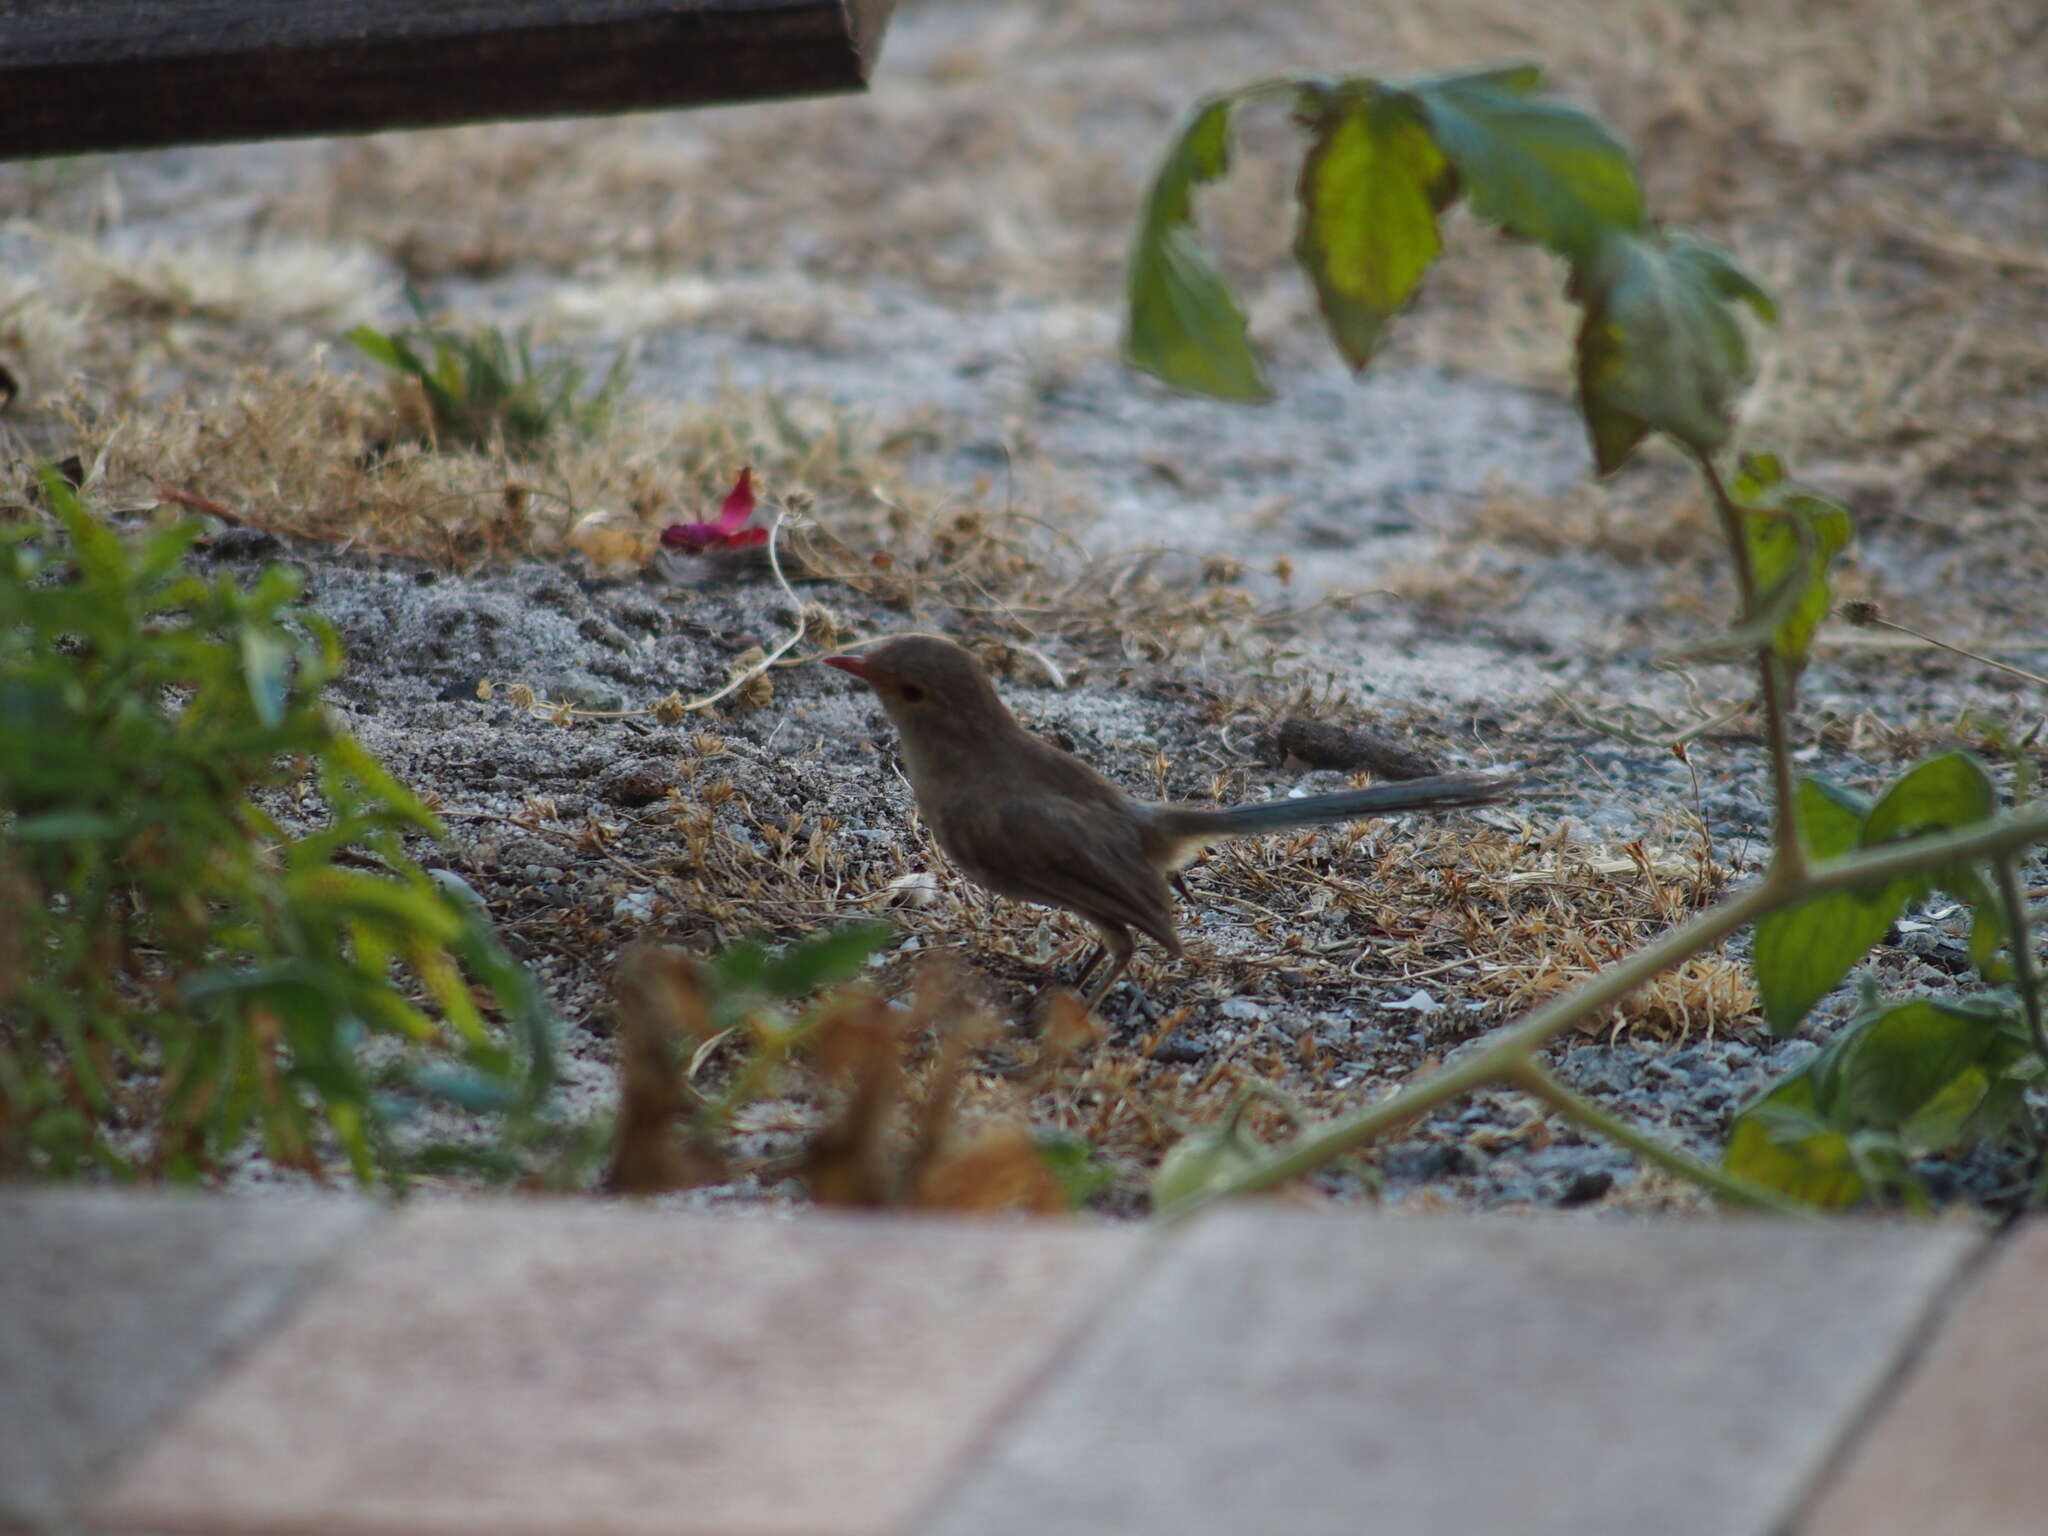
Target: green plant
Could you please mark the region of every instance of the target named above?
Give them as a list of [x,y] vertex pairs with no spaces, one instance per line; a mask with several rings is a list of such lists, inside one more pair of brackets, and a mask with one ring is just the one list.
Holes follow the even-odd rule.
[[[1651,220],[1629,151],[1592,117],[1545,96],[1532,65],[1398,82],[1361,76],[1275,79],[1207,98],[1196,105],[1164,159],[1142,213],[1128,275],[1127,359],[1176,387],[1236,401],[1272,398],[1235,295],[1198,240],[1192,194],[1228,172],[1233,113],[1243,105],[1284,102],[1306,134],[1295,255],[1315,286],[1332,341],[1360,369],[1441,251],[1440,216],[1462,196],[1478,217],[1563,259],[1582,318],[1576,340],[1576,393],[1599,474],[1617,471],[1654,432],[1690,456],[1707,486],[1736,578],[1738,615],[1714,653],[1754,664],[1776,806],[1772,859],[1764,878],[1504,1030],[1481,1049],[1371,1108],[1306,1130],[1270,1153],[1230,1141],[1232,1154],[1160,1201],[1182,1213],[1220,1197],[1270,1187],[1365,1144],[1445,1101],[1485,1085],[1515,1085],[1652,1161],[1736,1201],[1785,1210],[1911,1192],[1910,1157],[2005,1131],[2022,1119],[2022,1086],[2048,1068],[2043,993],[2015,868],[2023,849],[2048,838],[2048,808],[2028,801],[2003,816],[1984,768],[1959,753],[1921,763],[1867,807],[1836,785],[1795,781],[1788,729],[1798,676],[1832,599],[1828,570],[1852,532],[1846,510],[1789,478],[1770,455],[1745,456],[1729,477],[1718,463],[1751,362],[1737,307],[1774,322],[1775,301],[1722,252]],[[1874,1001],[1827,1050],[1740,1115],[1722,1168],[1683,1156],[1566,1090],[1539,1065],[1537,1050],[1648,981],[1754,923],[1756,977],[1772,1027],[1787,1032],[1880,940],[1902,908],[1937,888],[1970,904],[1977,918],[1970,952],[1990,989],[1960,1004]]]
[[[206,581],[188,565],[195,526],[165,527],[129,543],[96,519],[62,479],[47,471],[40,482],[52,515],[0,527],[0,884],[8,910],[0,945],[0,1170],[67,1176],[92,1164],[126,1177],[202,1178],[256,1135],[272,1160],[319,1174],[337,1153],[360,1181],[401,1183],[416,1167],[478,1161],[509,1177],[562,1150],[546,1104],[554,1078],[554,1025],[530,976],[501,948],[476,898],[453,879],[436,880],[404,851],[405,836],[439,833],[434,817],[331,719],[320,698],[342,661],[333,631],[298,604],[299,577],[272,566],[245,590],[226,574]],[[405,1127],[411,1113],[439,1103],[486,1114],[496,1134],[488,1145],[434,1145]]]
[[587,391],[585,367],[569,359],[534,360],[531,333],[524,328],[510,337],[496,327],[462,331],[429,323],[424,307],[413,297],[417,326],[388,333],[363,324],[347,332],[349,341],[417,392],[427,414],[426,426],[437,441],[486,448],[499,441],[514,451],[529,450],[552,437],[593,435],[604,425],[629,378],[628,353],[622,348],[597,386]]

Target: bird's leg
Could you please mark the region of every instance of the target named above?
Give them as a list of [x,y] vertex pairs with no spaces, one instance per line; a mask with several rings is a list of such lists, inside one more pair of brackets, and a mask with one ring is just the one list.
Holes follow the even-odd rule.
[[1092,1012],[1098,1007],[1108,992],[1123,975],[1130,964],[1135,950],[1135,942],[1127,930],[1104,928],[1103,933],[1104,948],[1111,958],[1111,964],[1088,995],[1086,1001],[1088,1009]]
[[[1098,942],[1093,947],[1085,963],[1070,984],[1072,991],[1081,991],[1109,953],[1104,944]],[[1056,975],[1049,977],[1033,996],[1027,1007],[1027,1014],[1036,1014],[1042,1006],[1049,995],[1062,986]]]

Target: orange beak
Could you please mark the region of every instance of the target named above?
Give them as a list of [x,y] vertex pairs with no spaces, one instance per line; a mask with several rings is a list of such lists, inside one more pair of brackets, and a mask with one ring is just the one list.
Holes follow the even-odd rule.
[[875,680],[875,674],[870,662],[860,656],[848,654],[821,657],[823,664],[836,668],[872,685]]

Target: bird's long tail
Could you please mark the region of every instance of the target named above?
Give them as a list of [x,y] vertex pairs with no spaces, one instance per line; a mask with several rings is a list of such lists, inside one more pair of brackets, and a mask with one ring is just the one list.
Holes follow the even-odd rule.
[[1514,777],[1454,774],[1375,785],[1367,788],[1317,796],[1278,799],[1213,810],[1171,805],[1151,807],[1150,828],[1162,844],[1183,846],[1190,855],[1203,845],[1227,838],[1371,818],[1400,812],[1449,810],[1498,802],[1519,785]]

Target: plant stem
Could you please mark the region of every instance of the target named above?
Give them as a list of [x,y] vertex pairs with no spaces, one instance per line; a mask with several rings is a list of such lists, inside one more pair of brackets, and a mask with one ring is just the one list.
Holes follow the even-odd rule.
[[1853,853],[1815,865],[1801,874],[1784,874],[1776,865],[1763,880],[1702,913],[1571,991],[1544,1003],[1470,1056],[1370,1107],[1311,1128],[1230,1183],[1163,1219],[1181,1221],[1218,1199],[1261,1191],[1305,1174],[1445,1102],[1492,1082],[1516,1082],[1530,1065],[1534,1051],[1583,1020],[1603,1012],[1643,984],[1767,914],[1815,896],[1878,884],[1954,863],[1994,859],[2048,837],[2048,808],[2035,808],[1984,824]]
[[[1795,876],[1804,866],[1805,854],[1799,827],[1788,728],[1789,680],[1771,638],[1766,636],[1757,652],[1757,666],[1774,790],[1774,868]],[[1711,494],[1735,568],[1744,625],[1755,621],[1759,610],[1759,595],[1741,512],[1710,456],[1696,451],[1694,456]]]
[[1690,1157],[1571,1091],[1534,1061],[1526,1061],[1514,1081],[1517,1086],[1644,1160],[1708,1189],[1728,1201],[1779,1214],[1815,1218],[1815,1210],[1779,1192]]
[[[1523,1021],[1498,1034],[1493,1043],[1371,1107],[1312,1128],[1234,1181],[1223,1193],[1253,1193],[1312,1170],[1451,1099],[1491,1082],[1511,1081],[1519,1075],[1535,1049],[1582,1020],[1602,1012],[1641,985],[1783,903],[1777,882],[1768,878],[1747,891],[1706,911],[1633,955],[1600,972],[1581,987],[1538,1006]],[[1182,1215],[1199,1208],[1204,1202],[1191,1202]]]
[[1999,892],[2022,1010],[2037,1054],[2048,1066],[2048,1027],[2044,1027],[2040,980],[2026,906],[2021,893],[2014,854],[2009,853],[1991,860]]

